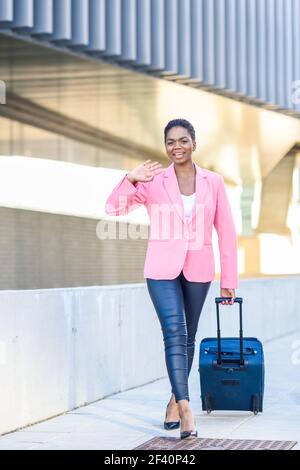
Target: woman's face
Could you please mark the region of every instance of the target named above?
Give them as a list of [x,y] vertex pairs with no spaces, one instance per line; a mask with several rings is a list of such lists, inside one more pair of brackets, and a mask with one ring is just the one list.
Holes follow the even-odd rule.
[[192,159],[192,153],[196,147],[196,142],[192,140],[192,138],[190,134],[186,128],[178,126],[170,129],[167,134],[165,143],[167,155],[173,162],[177,164],[182,164]]

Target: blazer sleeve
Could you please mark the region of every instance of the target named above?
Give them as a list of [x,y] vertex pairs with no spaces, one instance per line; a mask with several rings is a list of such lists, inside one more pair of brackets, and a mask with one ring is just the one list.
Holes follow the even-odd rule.
[[142,205],[146,203],[148,195],[148,183],[144,183],[140,182],[132,183],[127,179],[127,173],[116,186],[111,193],[107,199],[105,205],[105,210],[106,214],[111,215],[125,215]]
[[237,236],[234,222],[231,210],[227,196],[223,177],[221,176],[220,182],[218,188],[214,225],[218,235],[218,243],[220,255],[221,273],[220,288],[231,288],[233,289],[238,287],[237,245]]

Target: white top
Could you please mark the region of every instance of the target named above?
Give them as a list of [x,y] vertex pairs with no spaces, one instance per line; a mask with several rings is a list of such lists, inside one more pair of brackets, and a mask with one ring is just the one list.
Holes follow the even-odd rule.
[[188,218],[191,216],[195,202],[195,191],[194,193],[188,196],[181,194],[184,206],[184,213],[186,218]]

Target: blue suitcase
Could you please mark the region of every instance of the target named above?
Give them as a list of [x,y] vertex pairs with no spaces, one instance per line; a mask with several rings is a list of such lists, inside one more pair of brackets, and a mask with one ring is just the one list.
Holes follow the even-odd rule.
[[257,338],[247,337],[243,338],[242,319],[242,304],[243,300],[240,296],[235,298],[235,302],[239,303],[240,333],[239,338],[229,337],[221,338],[220,325],[219,304],[228,298],[217,297],[215,299],[217,312],[217,338],[206,338],[201,341],[199,355],[199,368],[201,392],[202,408],[209,413],[213,410],[246,410],[253,411],[255,415],[263,410],[264,378],[264,361],[263,348],[261,343]]

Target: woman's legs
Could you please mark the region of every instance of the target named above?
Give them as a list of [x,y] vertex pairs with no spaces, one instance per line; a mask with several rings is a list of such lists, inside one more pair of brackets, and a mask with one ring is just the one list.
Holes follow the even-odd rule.
[[186,280],[182,271],[177,278],[172,280],[162,280],[146,279],[149,293],[157,313],[162,328],[165,345],[165,355],[167,368],[169,377],[176,402],[183,399],[189,401],[188,384],[188,377],[192,366],[195,347],[195,337],[201,312],[210,286],[211,282],[193,282]]
[[188,367],[188,376],[192,367],[195,348],[195,338],[197,331],[200,315],[212,281],[206,282],[193,282],[187,280],[181,271],[180,278],[183,293],[185,314],[187,329],[187,345]]
[[181,283],[178,277],[176,279],[170,280],[164,280],[146,279],[148,290],[160,322],[165,345],[165,359],[169,377],[175,396],[177,402],[184,399],[189,401],[188,386],[187,331],[184,309],[184,301],[182,291]]

